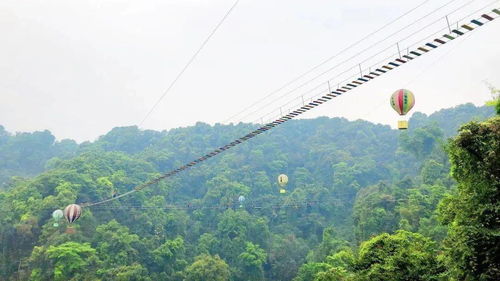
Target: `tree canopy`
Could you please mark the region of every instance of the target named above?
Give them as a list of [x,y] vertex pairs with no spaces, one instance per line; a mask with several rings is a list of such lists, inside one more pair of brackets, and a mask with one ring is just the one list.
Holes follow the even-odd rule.
[[[136,186],[228,142],[255,127],[251,124],[223,125],[198,124],[189,127],[160,132],[129,127],[115,128],[95,141],[78,144],[70,140],[57,141],[49,131],[11,134],[0,126],[0,280],[232,280],[324,281],[329,280],[496,280],[499,274],[498,205],[500,154],[499,117],[481,121],[495,114],[491,108],[474,106],[469,104],[427,115],[417,113],[410,121],[410,130],[403,132],[364,121],[351,121],[341,118],[324,118],[291,121],[211,160],[134,194],[100,205],[83,208],[82,216],[72,226],[74,233],[67,233],[68,225],[62,220],[55,226],[51,213],[70,204],[103,200],[131,190]],[[289,179],[285,194],[279,193],[278,174],[287,174]],[[458,135],[448,141],[449,137],[460,127]]]

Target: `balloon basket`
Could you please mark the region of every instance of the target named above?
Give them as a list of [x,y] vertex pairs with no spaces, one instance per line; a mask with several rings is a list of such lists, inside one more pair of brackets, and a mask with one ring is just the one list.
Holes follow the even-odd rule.
[[281,194],[285,194],[286,192],[286,190],[284,189],[280,189],[279,193]]
[[76,231],[75,230],[73,227],[67,227],[66,231],[65,232],[65,233],[70,234],[75,234]]
[[404,130],[408,129],[408,121],[404,120],[400,120],[402,121],[398,121],[398,129],[400,130]]

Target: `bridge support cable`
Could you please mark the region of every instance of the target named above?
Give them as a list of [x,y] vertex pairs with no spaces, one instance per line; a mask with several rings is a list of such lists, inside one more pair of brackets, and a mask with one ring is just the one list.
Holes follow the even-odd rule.
[[233,141],[210,152],[188,163],[137,186],[132,190],[122,194],[101,201],[85,203],[81,204],[82,207],[90,207],[100,205],[123,197],[134,193],[199,164],[225,151],[241,144],[261,134],[293,119],[302,114],[349,92],[356,88],[365,84],[422,56],[468,33],[472,32],[490,22],[500,17],[500,9],[493,9],[491,12],[482,14],[481,16],[451,30],[451,32],[437,37],[411,50],[400,58],[399,56],[375,67],[369,72],[352,80],[340,85],[335,89],[329,90],[328,94],[323,95],[299,107],[285,115],[279,117],[273,121],[266,124]]

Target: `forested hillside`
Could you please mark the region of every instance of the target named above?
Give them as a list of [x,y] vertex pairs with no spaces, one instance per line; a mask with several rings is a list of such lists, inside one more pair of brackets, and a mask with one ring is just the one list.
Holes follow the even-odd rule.
[[0,189],[7,184],[13,176],[29,177],[34,176],[44,171],[47,161],[54,157],[58,157],[64,159],[70,158],[75,156],[78,149],[78,144],[72,140],[55,141],[55,137],[47,130],[39,132],[29,133],[17,133],[13,135],[8,133],[0,123]]
[[[493,280],[500,276],[497,258],[499,253],[498,212],[500,161],[500,120],[489,107],[478,107],[468,104],[437,112],[429,116],[416,112],[410,122],[410,130],[402,132],[364,121],[348,121],[342,118],[320,118],[309,120],[293,120],[194,168],[133,195],[101,205],[84,209],[82,217],[74,224],[75,234],[64,233],[68,224],[61,222],[56,227],[50,213],[71,203],[94,202],[123,193],[146,181],[246,134],[255,125],[245,124],[210,126],[201,122],[191,127],[160,132],[129,127],[115,128],[95,141],[78,144],[70,139],[57,142],[50,132],[8,134],[0,125],[0,206],[0,280],[317,280]],[[290,178],[285,194],[280,194],[276,178],[283,173]],[[477,121],[464,126],[458,136],[449,140],[463,123]]]

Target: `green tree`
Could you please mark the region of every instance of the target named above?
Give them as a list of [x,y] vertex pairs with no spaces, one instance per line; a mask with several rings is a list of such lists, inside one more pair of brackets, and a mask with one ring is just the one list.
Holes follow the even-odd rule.
[[177,274],[181,271],[186,267],[187,263],[184,259],[184,254],[185,250],[184,241],[181,237],[176,237],[178,238],[172,240],[168,240],[157,248],[152,252],[155,265],[155,271],[165,273],[170,276]]
[[50,246],[46,249],[41,247],[35,247],[32,255],[29,259],[38,266],[33,269],[31,275],[31,280],[54,280],[58,281],[73,280],[94,280],[97,267],[99,260],[96,254],[96,250],[91,247],[88,243],[67,242],[57,246]]
[[185,281],[197,281],[201,280],[208,281],[226,281],[230,280],[230,272],[229,267],[224,260],[220,259],[217,255],[215,256],[205,255],[201,255],[196,258],[195,262],[186,268],[185,273]]
[[353,280],[351,279],[350,279],[352,275],[349,274],[345,269],[341,268],[332,267],[326,271],[317,273],[315,276],[314,281],[338,281]]
[[351,248],[347,248],[345,249],[340,251],[335,253],[336,254],[331,255],[326,258],[326,262],[331,265],[335,268],[341,268],[345,269],[349,271],[354,271],[355,269],[356,262],[356,258]]
[[500,89],[498,89],[492,86],[493,85],[488,85],[492,96],[492,100],[487,102],[486,105],[490,106],[494,106],[497,115],[500,115]]
[[344,247],[348,247],[348,243],[340,238],[334,227],[329,227],[324,229],[323,233],[323,237],[321,243],[312,251],[308,254],[307,259],[310,262],[320,262],[324,260],[329,255],[334,253]]
[[97,252],[101,260],[110,267],[129,265],[137,261],[139,257],[139,251],[135,248],[138,248],[140,243],[138,235],[134,234],[130,234],[128,228],[119,224],[116,220],[112,220],[106,224],[96,227],[96,234],[94,239]]
[[269,275],[269,279],[278,281],[291,280],[297,273],[300,267],[305,261],[305,257],[309,249],[304,239],[296,237],[293,233],[286,235],[274,235],[270,244],[271,247],[268,254],[270,266]]
[[264,278],[263,264],[265,263],[267,256],[266,252],[257,245],[250,242],[246,243],[246,247],[245,251],[238,256],[239,264],[240,262],[242,269],[242,273],[241,271],[242,276],[241,280],[253,280],[257,281],[259,280],[263,280]]
[[152,279],[148,276],[149,274],[146,268],[144,268],[141,264],[135,263],[131,265],[123,266],[116,267],[106,271],[106,273],[101,275],[104,280],[123,281],[151,281]]
[[437,258],[437,248],[434,242],[420,234],[399,230],[394,235],[382,234],[362,243],[359,250],[359,257],[356,264],[357,271],[356,274],[358,280],[366,280],[375,281],[392,280],[396,281],[401,280],[423,280],[440,280],[444,271],[444,269]]
[[213,254],[217,245],[218,242],[216,237],[211,233],[203,233],[198,240],[197,247],[197,251],[200,255],[203,254]]
[[441,206],[441,216],[443,221],[449,224],[449,235],[446,239],[446,251],[448,259],[448,264],[452,270],[452,275],[459,280],[500,280],[500,232],[499,210],[500,188],[500,117],[495,117],[482,123],[471,122],[461,128],[458,136],[450,142],[449,150],[453,176],[458,183],[457,193],[446,199]]
[[234,211],[230,209],[220,215],[220,220],[218,224],[216,233],[218,238],[217,254],[226,260],[236,261],[241,253],[244,252],[247,246],[247,242],[251,242],[259,245],[265,248],[268,243],[269,231],[266,219],[258,218],[252,216],[247,212],[243,210]]
[[314,280],[315,278],[318,273],[327,271],[332,268],[332,266],[326,263],[318,263],[314,262],[312,263],[307,263],[301,266],[296,277],[292,280],[295,281],[305,281]]
[[442,130],[434,124],[434,125],[416,129],[409,132],[401,135],[400,139],[401,147],[405,150],[411,153],[415,156],[417,160],[421,161],[431,154],[435,147],[438,141],[442,138],[443,134]]
[[355,230],[356,240],[359,242],[363,241],[374,235],[384,232],[391,232],[397,229],[398,217],[395,211],[397,201],[390,188],[390,187],[383,183],[378,184],[378,185],[365,188],[358,193],[354,207],[353,217],[355,225]]

